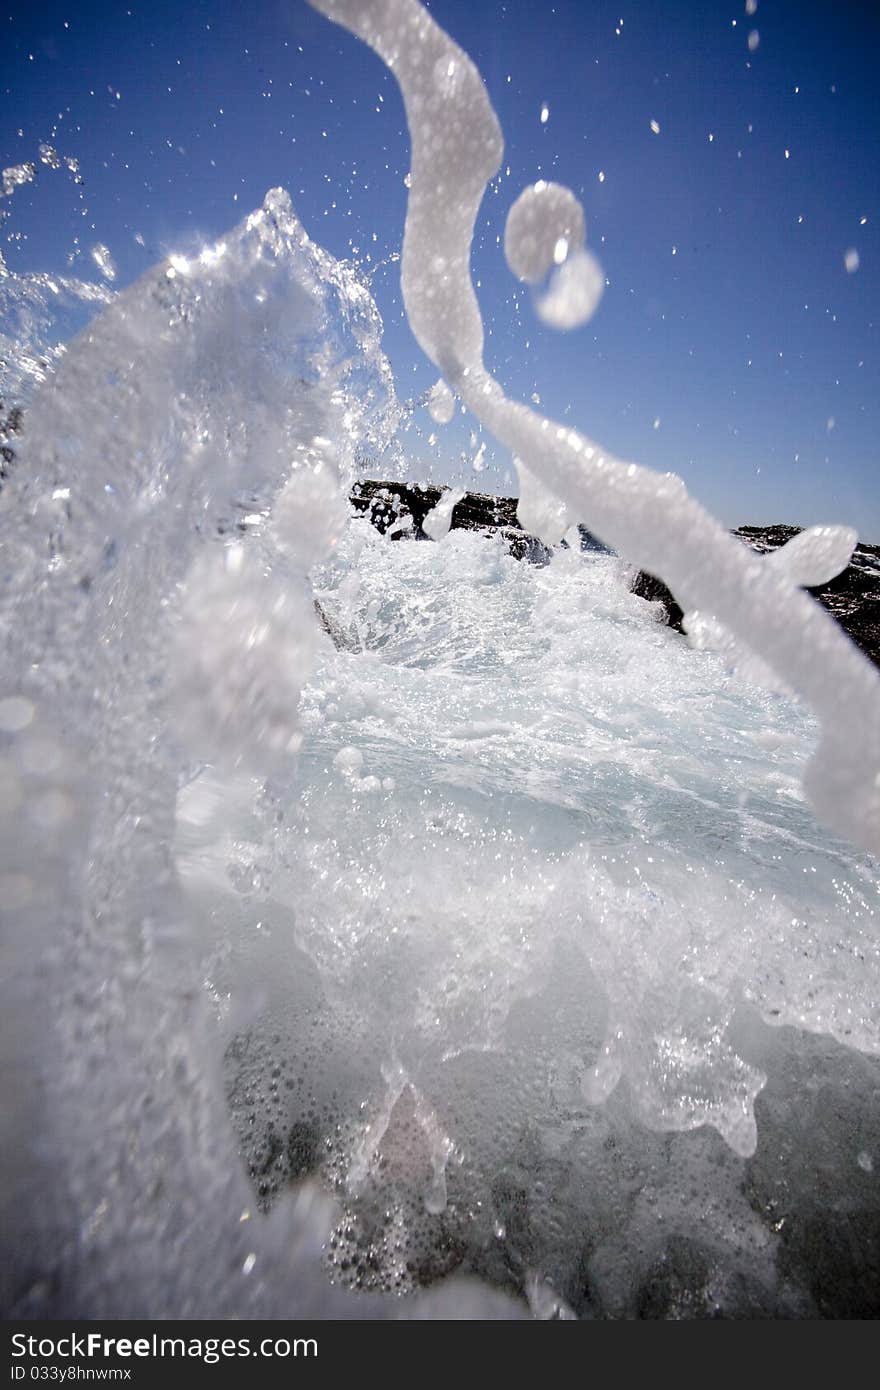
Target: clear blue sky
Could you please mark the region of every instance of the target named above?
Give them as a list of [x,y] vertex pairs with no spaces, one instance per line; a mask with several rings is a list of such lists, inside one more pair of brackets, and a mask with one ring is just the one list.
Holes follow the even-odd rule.
[[[868,0],[761,0],[750,17],[742,0],[598,0],[506,0],[434,0],[430,10],[478,62],[507,139],[502,178],[484,202],[473,261],[488,329],[488,360],[509,391],[579,426],[622,456],[681,473],[692,491],[728,523],[849,521],[868,540],[880,541],[878,314],[880,310],[880,106],[877,71],[880,7]],[[260,203],[269,186],[286,186],[309,233],[338,256],[353,256],[370,269],[401,397],[417,395],[436,379],[401,316],[397,263],[404,218],[408,141],[398,88],[374,55],[299,0],[235,3],[13,3],[0,12],[0,168],[36,159],[38,180],[1,200],[0,247],[11,270],[46,269],[98,276],[90,248],[108,245],[124,286],[158,257],[215,238]],[[525,184],[547,176],[571,185],[585,204],[589,240],[610,282],[594,320],[570,335],[543,328],[508,270],[499,244],[508,207]],[[508,460],[487,445],[487,472],[459,471],[474,423],[463,419],[442,430],[422,410],[407,439],[414,475],[509,491]],[[40,141],[78,159],[83,183],[39,164]],[[856,250],[859,268],[848,273],[843,258]]]

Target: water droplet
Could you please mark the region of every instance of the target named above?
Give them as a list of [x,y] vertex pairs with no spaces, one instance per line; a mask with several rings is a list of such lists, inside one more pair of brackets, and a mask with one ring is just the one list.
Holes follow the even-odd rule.
[[13,696],[0,701],[0,731],[8,733],[18,733],[30,725],[34,717],[34,707],[31,701],[23,697]]
[[101,274],[109,281],[115,280],[117,272],[114,261],[107,246],[99,243],[92,248],[91,255]]
[[428,405],[429,414],[434,421],[439,424],[447,424],[453,418],[454,410],[454,395],[442,378],[434,384],[429,394]]

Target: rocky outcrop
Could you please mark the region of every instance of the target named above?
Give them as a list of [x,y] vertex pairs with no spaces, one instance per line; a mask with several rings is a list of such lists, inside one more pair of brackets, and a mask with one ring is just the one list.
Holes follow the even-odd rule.
[[[355,486],[350,497],[355,509],[366,514],[376,528],[394,540],[406,538],[429,539],[422,527],[425,519],[449,489],[434,484],[412,484],[395,481],[361,480]],[[451,529],[468,529],[490,534],[500,533],[512,556],[539,564],[546,564],[552,552],[542,541],[524,531],[517,518],[518,499],[467,491],[452,509]],[[583,549],[605,549],[585,528],[579,527]]]
[[0,398],[0,481],[7,476],[10,469],[15,460],[15,452],[10,441],[16,435],[20,433],[22,424],[22,410],[18,407],[7,407]]
[[[355,509],[365,513],[376,528],[393,540],[408,538],[426,540],[431,539],[423,529],[423,522],[449,489],[434,484],[411,484],[394,481],[363,480],[355,485],[350,499]],[[461,528],[502,534],[512,555],[539,563],[546,563],[551,553],[539,540],[523,531],[516,517],[517,499],[500,498],[487,494],[468,493],[453,507],[450,529]]]
[[[830,582],[808,589],[839,622],[850,637],[873,662],[880,667],[880,546],[858,543],[848,566]],[[430,540],[422,525],[448,489],[434,484],[413,484],[396,481],[362,480],[355,485],[350,499],[355,509],[365,514],[373,525],[391,539]],[[517,499],[467,491],[452,509],[451,529],[466,528],[487,534],[500,534],[514,557],[545,565],[553,552],[541,541],[523,530],[517,518]],[[647,572],[639,571],[632,585],[632,592],[645,600],[663,604],[667,625],[682,633],[683,610],[665,583]],[[761,554],[774,550],[788,543],[802,528],[782,524],[763,527],[742,526],[731,533]],[[606,549],[584,526],[579,527],[582,549]]]
[[[859,542],[854,551],[849,565],[829,583],[807,589],[837,620],[850,637],[875,664],[880,666],[880,547]],[[648,601],[661,602],[664,606],[668,625],[678,631],[682,631],[683,610],[664,582],[641,570],[632,585],[632,592]],[[766,553],[783,546],[803,529],[783,524],[764,527],[743,526],[731,532],[757,552]]]
[[683,633],[682,621],[684,613],[668,586],[660,579],[645,571],[639,571],[631,586],[631,593],[650,602],[659,602],[664,606],[666,624],[678,632]]

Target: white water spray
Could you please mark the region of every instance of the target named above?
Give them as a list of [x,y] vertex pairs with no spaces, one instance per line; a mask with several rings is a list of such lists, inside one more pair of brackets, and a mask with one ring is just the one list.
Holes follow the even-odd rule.
[[[476,216],[486,187],[500,165],[503,146],[499,125],[476,67],[415,0],[309,0],[315,7],[362,38],[381,56],[401,85],[412,142],[411,174],[402,260],[402,288],[413,334],[463,401],[592,531],[640,567],[661,576],[689,609],[710,613],[812,705],[822,721],[822,740],[804,780],[817,810],[842,833],[867,848],[880,852],[880,677],[819,606],[792,583],[784,565],[770,566],[736,542],[686,491],[680,478],[623,462],[577,431],[553,422],[509,398],[483,365],[483,324],[470,276],[470,250]],[[523,234],[513,237],[515,264],[529,278],[546,270],[548,249],[570,225],[576,239],[581,229],[566,197],[550,194],[546,211],[537,196],[511,211]]]

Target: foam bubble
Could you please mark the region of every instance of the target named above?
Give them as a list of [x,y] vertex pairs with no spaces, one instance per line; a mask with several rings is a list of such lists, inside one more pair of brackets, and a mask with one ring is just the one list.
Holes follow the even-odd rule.
[[519,483],[519,498],[517,506],[517,517],[524,530],[540,539],[547,545],[554,546],[559,544],[565,534],[576,521],[567,506],[542,485],[534,474],[521,459],[515,459]]
[[449,532],[454,508],[465,495],[465,491],[462,487],[445,490],[440,500],[425,518],[422,524],[423,531],[434,541],[439,541]]
[[504,250],[508,265],[518,278],[533,284],[539,283],[553,267],[561,265],[569,255],[582,247],[585,239],[586,227],[582,205],[570,189],[554,182],[540,181],[523,190],[509,210],[505,227]]
[[16,734],[21,732],[32,723],[34,716],[34,707],[32,701],[20,696],[10,696],[0,700],[0,728],[3,732]]
[[445,424],[450,422],[454,414],[454,396],[442,379],[433,384],[429,396],[428,408],[432,419],[439,424]]
[[597,260],[584,248],[573,252],[552,273],[546,290],[536,296],[536,307],[539,317],[552,328],[565,331],[581,326],[592,317],[601,299],[605,283],[603,272]]
[[298,570],[304,572],[326,556],[337,543],[348,520],[348,503],[340,488],[336,453],[329,439],[316,435],[307,443],[298,445],[295,452],[293,472],[274,503],[272,514],[271,533],[279,549]]

